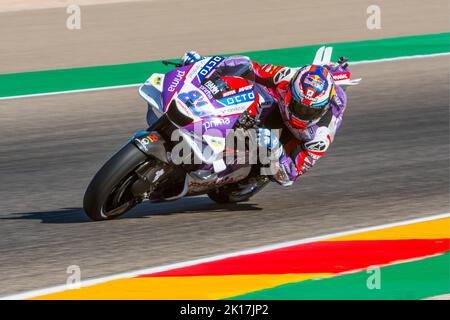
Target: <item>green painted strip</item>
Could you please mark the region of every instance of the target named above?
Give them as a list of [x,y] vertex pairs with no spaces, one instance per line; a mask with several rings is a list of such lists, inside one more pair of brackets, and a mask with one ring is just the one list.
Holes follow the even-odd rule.
[[[165,73],[170,69],[157,61],[135,63],[54,70],[7,74],[0,75],[0,97],[4,97],[85,89],[135,84],[144,82],[151,73]],[[450,52],[450,33],[435,34],[412,36],[355,42],[337,43],[328,44],[334,47],[333,57],[346,56],[352,61],[373,60],[405,56],[433,54]],[[316,51],[321,45],[306,46],[242,53],[257,61],[274,64],[296,66],[311,62]]]
[[319,299],[324,300],[409,300],[420,299],[450,293],[450,256],[448,252],[441,255],[420,260],[387,266],[380,269],[381,288],[369,290],[367,286],[368,279],[372,274],[361,272],[329,278],[287,284],[272,288],[241,295],[229,299],[257,300],[262,299],[313,300]]

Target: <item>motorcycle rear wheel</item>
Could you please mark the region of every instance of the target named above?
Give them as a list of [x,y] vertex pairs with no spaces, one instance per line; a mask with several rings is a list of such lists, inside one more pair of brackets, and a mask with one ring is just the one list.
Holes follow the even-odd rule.
[[131,187],[138,178],[134,171],[138,166],[147,160],[147,156],[142,152],[132,143],[128,143],[105,163],[91,181],[85,193],[83,201],[83,207],[85,212],[92,220],[97,221],[109,220],[114,219],[124,214],[140,202],[131,192]]

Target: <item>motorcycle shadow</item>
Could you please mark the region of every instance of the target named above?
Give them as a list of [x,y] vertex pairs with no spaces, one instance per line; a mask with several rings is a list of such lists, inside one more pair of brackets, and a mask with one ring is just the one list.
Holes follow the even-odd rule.
[[[206,213],[215,213],[235,211],[247,211],[262,210],[262,208],[257,207],[255,203],[248,202],[224,204],[219,204],[214,202],[207,197],[194,197],[177,200],[172,202],[163,202],[157,203],[145,202],[134,208],[124,215],[112,221],[128,219],[150,218],[153,216],[159,216],[179,214]],[[83,208],[64,208],[56,210],[50,211],[27,212],[10,214],[13,216],[1,217],[0,220],[39,220],[43,223],[50,224],[63,224],[92,222],[85,214]],[[104,221],[99,223],[108,223],[108,221]]]

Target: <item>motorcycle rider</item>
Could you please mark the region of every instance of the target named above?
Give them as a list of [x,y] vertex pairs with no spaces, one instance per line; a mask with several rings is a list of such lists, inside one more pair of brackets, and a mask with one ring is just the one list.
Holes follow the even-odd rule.
[[[279,154],[277,171],[272,175],[275,181],[284,186],[289,186],[299,177],[307,172],[325,153],[334,139],[336,131],[340,127],[347,100],[344,90],[334,82],[332,72],[348,72],[346,61],[343,57],[336,63],[328,65],[309,65],[294,68],[269,64],[261,64],[243,56],[236,56],[225,59],[224,64],[228,59],[232,59],[229,64],[233,66],[241,63],[251,65],[251,71],[255,81],[266,88],[270,94],[277,102],[279,109],[280,120],[287,131],[283,130],[279,140],[269,129],[259,129],[257,134],[261,142],[270,148],[273,153]],[[193,51],[185,53],[181,59],[184,65],[191,64],[206,58]]]

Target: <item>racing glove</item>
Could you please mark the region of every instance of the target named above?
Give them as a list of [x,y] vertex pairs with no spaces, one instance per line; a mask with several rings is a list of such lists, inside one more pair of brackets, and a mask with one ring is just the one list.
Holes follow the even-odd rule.
[[283,186],[291,186],[298,176],[298,174],[296,166],[292,159],[287,155],[283,152],[279,160],[278,165],[278,169],[273,176],[273,179],[278,183]]
[[293,161],[289,156],[285,154],[283,147],[277,136],[275,135],[273,131],[266,128],[256,128],[256,136],[259,146],[266,148],[270,151],[270,159],[274,162],[271,162],[271,179],[283,186],[289,186],[293,184],[298,175],[295,163]]
[[347,71],[348,65],[348,58],[344,57],[340,57],[338,61],[334,63],[330,63],[329,65],[325,65],[325,69],[326,68],[333,72],[338,71]]
[[273,159],[279,159],[282,153],[283,149],[283,148],[278,138],[274,133],[272,130],[265,128],[261,128],[257,127],[256,129],[255,127],[256,133],[256,138],[259,146],[265,148],[269,151],[270,151],[270,158]]
[[204,57],[199,54],[195,51],[187,51],[181,58],[182,64],[185,65],[193,64],[194,63],[204,59]]

